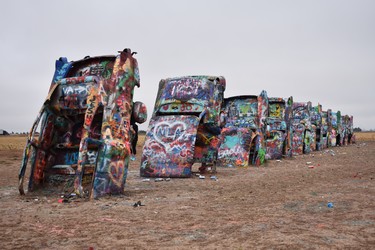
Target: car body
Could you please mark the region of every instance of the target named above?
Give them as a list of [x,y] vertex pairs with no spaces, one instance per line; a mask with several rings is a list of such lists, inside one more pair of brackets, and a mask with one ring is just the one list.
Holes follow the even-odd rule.
[[290,120],[293,101],[292,96],[287,99],[274,97],[270,97],[268,100],[268,115],[266,119],[266,131],[265,135],[266,153],[266,159],[281,159],[283,155],[290,157],[291,155],[291,141],[292,135],[290,127]]
[[264,163],[266,151],[264,136],[265,130],[265,122],[268,112],[268,99],[266,91],[262,91],[259,96],[254,95],[232,96],[234,97],[225,98],[222,110],[222,115],[224,118],[224,124],[220,136],[220,145],[218,155],[218,166],[229,166],[238,167],[252,165],[258,166]]
[[312,131],[310,112],[311,108],[311,102],[293,102],[293,108],[291,122],[291,127],[293,135],[292,142],[292,154],[295,155],[308,154],[311,150],[311,143],[313,142]]
[[329,118],[328,113],[331,111],[329,110],[325,111],[322,111],[322,118],[321,133],[321,141],[319,144],[320,149],[322,150],[327,148],[328,147],[329,129]]
[[329,146],[333,147],[342,145],[341,144],[341,137],[342,133],[341,118],[341,112],[339,111],[335,112],[331,111],[330,114],[330,129],[329,142]]
[[342,120],[343,134],[344,134],[343,139],[343,145],[347,145],[351,144],[355,142],[355,136],[353,136],[353,116],[345,115],[346,116],[342,116]]
[[353,122],[353,116],[351,116],[349,117],[348,130],[348,144],[352,144],[356,143],[356,138],[354,133]]
[[[131,120],[141,123],[145,121],[147,117],[146,106],[140,102],[133,103],[133,93],[135,86],[140,86],[138,64],[130,49],[125,49],[117,55],[109,56],[87,57],[81,60],[69,62],[66,58],[57,59],[55,72],[48,95],[31,129],[27,142],[19,175],[19,191],[23,194],[23,183],[27,165],[31,166],[28,190],[32,191],[39,188],[50,189],[64,187],[65,192],[74,192],[82,197],[88,194],[93,198],[109,194],[119,194],[123,193],[127,175],[128,164],[131,151],[130,147],[134,132],[131,127]],[[36,129],[40,127],[39,136],[36,140]]]
[[313,143],[311,143],[311,151],[315,151],[315,150],[319,151],[322,150],[324,142],[323,135],[323,116],[322,105],[318,104],[317,106],[312,106],[310,112],[310,117],[312,126],[312,130],[311,132],[313,140],[312,139]]
[[217,153],[219,142],[218,136],[220,133],[220,112],[223,99],[223,94],[225,90],[225,78],[218,76],[187,76],[162,79],[160,82],[153,113],[146,135],[140,169],[140,175],[143,177],[190,177],[193,163],[211,164],[215,164],[217,157]]
[[337,114],[337,145],[339,146],[343,146],[344,144],[345,135],[345,131],[344,120],[343,121],[344,116],[343,115],[342,116],[340,111],[338,111]]

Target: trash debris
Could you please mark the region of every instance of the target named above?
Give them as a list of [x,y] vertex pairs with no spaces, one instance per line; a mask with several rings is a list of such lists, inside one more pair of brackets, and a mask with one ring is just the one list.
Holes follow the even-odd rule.
[[58,203],[69,203],[70,202],[69,199],[65,198],[60,198],[59,200],[58,198]]
[[357,178],[361,179],[361,172],[357,172],[354,176],[353,174],[353,178]]
[[199,179],[205,179],[205,176],[201,175],[199,175]]
[[133,207],[134,205],[134,207],[145,206],[145,205],[140,202],[142,201],[137,201],[139,202],[134,203]]
[[308,168],[314,168],[316,166],[312,165],[309,165]]
[[332,202],[328,202],[327,205],[328,208],[333,208],[334,206]]
[[306,162],[307,165],[311,165],[313,163],[311,162]]
[[150,179],[148,178],[144,179],[143,178],[142,182],[150,182]]
[[155,182],[160,182],[164,180],[163,178],[155,178]]
[[276,160],[276,162],[283,162],[280,160]]
[[218,181],[217,177],[215,176],[211,176],[210,179],[213,180]]
[[100,205],[101,210],[106,210],[112,207],[111,206],[110,204],[105,204],[101,206]]
[[332,155],[333,157],[335,154],[334,150],[330,149],[332,150],[325,150],[324,153],[328,153]]
[[362,144],[358,144],[357,147],[358,148],[365,146],[366,146],[366,143],[360,143]]
[[171,180],[171,178],[166,178],[163,180],[167,181],[167,182]]

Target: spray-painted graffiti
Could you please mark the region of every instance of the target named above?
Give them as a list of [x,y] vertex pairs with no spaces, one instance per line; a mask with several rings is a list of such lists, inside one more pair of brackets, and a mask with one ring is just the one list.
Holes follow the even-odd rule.
[[86,104],[87,100],[86,99],[92,86],[92,84],[78,84],[74,85],[61,85],[61,91],[62,93],[59,102],[59,107],[66,109],[74,109],[79,108],[83,109],[86,108]]
[[183,133],[186,131],[186,124],[182,122],[176,121],[174,121],[170,123],[166,122],[161,122],[156,125],[153,132],[155,140],[160,143],[163,147],[168,148],[171,143],[179,139],[186,134]]
[[189,177],[191,174],[191,168],[194,162],[208,163],[212,163],[216,161],[219,142],[217,135],[220,134],[219,119],[219,115],[225,87],[225,79],[222,77],[198,76],[190,76],[186,77],[164,79],[160,81],[159,88],[153,115],[147,132],[141,162],[140,172],[141,176],[154,177]]
[[341,113],[340,111],[334,112],[330,111],[330,115],[329,113],[330,119],[330,124],[329,128],[330,132],[329,137],[329,146],[333,147],[336,146],[340,146],[341,144],[341,137],[342,133],[341,128]]
[[217,125],[213,126],[209,124],[199,124],[197,132],[197,137],[194,149],[194,162],[209,163],[215,163],[217,159],[217,154],[218,148],[221,143],[219,137],[220,129]]
[[269,98],[269,114],[266,120],[266,131],[265,135],[266,147],[266,159],[280,159],[284,155],[291,156],[291,143],[290,138],[291,134],[290,125],[291,110],[293,102],[293,98],[291,96],[287,101],[282,98]]
[[302,102],[294,102],[293,105],[292,121],[291,123],[293,136],[292,139],[292,154],[297,155],[305,153],[309,153],[311,150],[311,144],[315,142],[311,132],[312,130],[310,113],[311,107],[311,103],[309,102],[306,103]]
[[[117,56],[90,57],[74,62],[68,62],[66,58],[60,58],[56,63],[56,69],[47,99],[42,108],[30,132],[24,155],[19,177],[19,190],[23,193],[23,179],[30,154],[38,156],[31,158],[31,172],[29,184],[29,191],[42,187],[40,183],[48,183],[50,178],[55,178],[54,174],[58,173],[62,181],[72,178],[61,177],[61,172],[74,176],[74,191],[81,196],[85,193],[90,192],[92,197],[97,197],[101,195],[122,193],[124,188],[130,152],[130,146],[134,131],[130,130],[130,122],[133,118],[138,122],[144,122],[148,114],[143,103],[137,103],[136,110],[133,110],[133,90],[135,86],[139,86],[139,75],[137,61],[132,56],[130,49],[126,49]],[[91,183],[84,187],[82,179],[89,174],[93,175]],[[39,141],[33,139],[40,120],[41,121]],[[70,170],[64,172],[62,168]]]
[[179,100],[181,101],[196,100],[200,102],[204,102],[208,101],[212,98],[214,89],[214,85],[206,83],[199,78],[187,77],[185,78],[175,79],[171,79],[165,86],[165,90],[160,98],[163,100]]
[[252,130],[249,130],[245,128],[226,127],[222,129],[221,140],[222,140],[218,155],[219,163],[220,166],[249,166],[249,159],[250,147],[252,139],[253,134]]
[[191,165],[193,161],[194,147],[197,132],[197,128],[199,121],[198,117],[190,116],[180,116],[176,117],[166,116],[161,116],[152,121],[149,126],[143,151],[141,170],[141,176],[158,176],[181,177],[188,177],[191,173]]
[[[222,166],[235,166],[260,165],[267,159],[275,159],[322,149],[329,146],[339,146],[355,142],[353,131],[353,116],[341,116],[341,112],[322,111],[321,105],[312,108],[310,103],[293,103],[293,99],[269,98],[264,90],[259,96],[244,95],[227,98],[224,102],[225,81],[224,77],[206,76],[189,76],[164,79],[160,81],[152,118],[149,125],[143,150],[140,169],[141,176],[162,177],[187,177],[191,175],[192,164],[198,162],[204,164],[217,163]],[[56,61],[56,68],[48,95],[29,133],[19,174],[19,192],[23,194],[23,182],[29,160],[31,168],[28,191],[44,187],[46,183],[54,183],[55,178],[74,180],[73,189],[79,196],[89,192],[92,197],[123,192],[126,180],[130,155],[132,151],[132,142],[137,136],[136,123],[144,123],[147,118],[147,108],[142,102],[133,102],[134,87],[139,85],[139,71],[137,62],[130,50],[126,49],[116,56],[86,57],[82,60],[71,62],[63,57]],[[35,140],[37,127],[40,127],[39,138]],[[83,179],[92,179],[88,185],[83,184]],[[72,178],[60,177],[65,174]]]
[[312,151],[316,150],[320,150],[324,147],[322,143],[323,143],[323,136],[322,129],[323,120],[322,109],[322,105],[319,104],[316,106],[311,107],[310,112],[310,118],[312,126],[311,135],[313,139],[310,146],[311,150]]
[[355,142],[355,137],[353,137],[353,116],[345,115],[346,116],[342,116],[342,122],[343,140],[342,145],[347,145],[352,143]]
[[322,111],[322,119],[321,132],[320,130],[321,135],[320,150],[322,150],[328,147],[329,128],[329,122],[328,111]]
[[222,111],[225,125],[220,136],[221,146],[220,144],[218,155],[218,165],[223,166],[238,166],[259,165],[264,162],[266,150],[264,139],[265,126],[264,121],[268,112],[268,100],[266,91],[264,91],[258,96],[237,96],[225,99]]
[[348,126],[348,144],[351,144],[356,142],[356,139],[354,134],[352,133],[354,133],[353,120],[353,116],[350,116]]

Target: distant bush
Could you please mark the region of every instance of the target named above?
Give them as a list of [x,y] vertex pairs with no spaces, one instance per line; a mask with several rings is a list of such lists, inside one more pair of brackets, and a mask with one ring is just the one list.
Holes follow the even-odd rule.
[[352,130],[355,132],[361,132],[363,130],[361,128],[357,127]]

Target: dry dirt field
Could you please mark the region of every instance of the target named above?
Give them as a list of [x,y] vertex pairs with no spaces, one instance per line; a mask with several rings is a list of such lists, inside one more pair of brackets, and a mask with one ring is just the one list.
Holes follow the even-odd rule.
[[[139,177],[139,158],[130,164],[125,195],[92,200],[77,199],[64,203],[59,203],[60,195],[43,192],[29,193],[25,196],[19,196],[17,188],[17,178],[22,156],[22,148],[26,139],[21,137],[0,137],[0,249],[344,249],[375,249],[375,141],[370,141],[367,133],[357,144],[314,153],[280,161],[270,161],[265,166],[236,169],[226,168],[218,168],[217,180],[212,180],[209,173],[204,180],[196,177],[157,182],[153,180],[145,181]],[[139,200],[144,206],[133,207]],[[140,155],[142,141],[140,141],[139,150]]]

